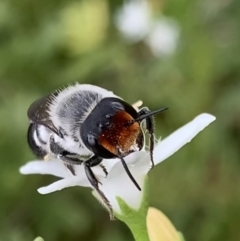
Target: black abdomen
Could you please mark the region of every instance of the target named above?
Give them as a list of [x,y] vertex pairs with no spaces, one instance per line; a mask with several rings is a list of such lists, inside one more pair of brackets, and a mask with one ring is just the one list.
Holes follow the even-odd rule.
[[[27,136],[28,144],[34,154],[38,157],[42,158],[47,155],[47,152],[41,148],[41,147],[37,145],[35,138],[37,138],[37,124],[33,123],[32,122],[29,126]],[[36,137],[34,137],[34,133],[36,133]]]

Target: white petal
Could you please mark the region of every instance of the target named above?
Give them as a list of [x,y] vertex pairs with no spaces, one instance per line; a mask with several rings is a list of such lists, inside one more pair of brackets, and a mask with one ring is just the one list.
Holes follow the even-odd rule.
[[155,147],[154,152],[154,156],[155,164],[157,164],[161,162],[169,157],[179,150],[183,146],[188,143],[201,131],[216,119],[214,116],[206,113],[203,113],[198,116],[190,122],[180,128],[169,136],[163,140],[159,142],[159,144]]
[[[60,160],[56,159],[52,159],[48,161],[38,160],[29,162],[21,167],[19,171],[20,171],[21,174],[44,174],[53,175],[58,177],[65,178],[73,177],[73,175],[70,171],[64,164],[65,163]],[[77,176],[84,176],[86,179],[86,176],[83,165],[74,165],[73,167]],[[105,173],[104,175],[102,168],[98,166],[92,168],[95,174],[100,178],[101,178],[105,177]]]
[[41,194],[46,194],[61,190],[68,187],[79,186],[91,187],[90,183],[89,182],[86,178],[81,178],[77,176],[74,176],[74,177],[63,179],[62,179],[51,184],[47,186],[39,188],[38,191]]
[[[108,171],[109,173],[113,167],[116,163],[120,162],[120,159],[116,158],[112,159],[104,159],[102,163],[106,168]],[[127,164],[131,164],[135,162],[136,162],[136,160],[135,155],[132,154],[128,156],[125,160],[127,163]]]
[[176,49],[180,31],[178,26],[174,20],[170,18],[161,17],[158,21],[157,21],[153,27],[153,28],[146,39],[146,41],[150,48],[153,53],[156,57],[160,57],[173,54],[174,53]]
[[23,174],[47,174],[52,175],[64,178],[73,176],[72,175],[70,171],[69,171],[63,163],[62,161],[55,159],[51,159],[53,160],[46,161],[42,160],[38,160],[29,162],[21,167],[20,169],[20,173]]
[[[140,206],[142,198],[143,192],[138,190],[135,185],[131,181],[119,160],[113,167],[110,172],[106,179],[102,180],[103,185],[99,188],[103,191],[110,202],[113,208],[116,212],[120,213],[120,208],[115,197],[119,196],[131,207],[137,210]],[[141,188],[143,188],[144,180],[146,175],[149,170],[149,157],[148,153],[144,152],[135,152],[124,159],[128,164],[129,169],[130,171]]]
[[123,35],[123,36],[131,42],[137,42],[141,40],[147,33],[149,29],[151,22],[151,10],[147,1],[143,0],[132,0],[124,4],[123,8],[121,8],[118,12],[116,16],[116,25],[119,30]]
[[108,174],[112,168],[112,167],[120,160],[116,158],[114,159],[103,159],[102,163],[108,171]]

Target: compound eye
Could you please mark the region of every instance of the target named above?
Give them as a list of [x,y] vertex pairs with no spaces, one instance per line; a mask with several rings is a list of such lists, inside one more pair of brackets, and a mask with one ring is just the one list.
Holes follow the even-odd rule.
[[97,141],[96,142],[96,138],[91,134],[88,134],[87,139],[88,140],[88,144],[92,147],[94,147],[95,146]]
[[120,110],[124,110],[124,108],[122,104],[118,102],[112,102],[112,106],[114,109],[119,111]]

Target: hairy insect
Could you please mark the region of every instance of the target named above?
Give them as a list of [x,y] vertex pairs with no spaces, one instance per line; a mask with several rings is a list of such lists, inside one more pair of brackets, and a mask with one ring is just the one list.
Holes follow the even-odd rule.
[[[149,134],[149,149],[152,166],[154,166],[153,156],[154,142],[154,128],[153,115],[162,112],[168,108],[162,108],[151,112],[147,107],[143,107],[138,111],[125,101],[108,90],[93,85],[83,84],[76,84],[61,90],[56,90],[53,93],[35,101],[30,107],[28,111],[28,117],[30,121],[28,132],[28,142],[30,147],[37,156],[43,158],[48,155],[52,155],[62,160],[71,172],[75,176],[74,165],[83,164],[87,178],[93,187],[98,193],[109,210],[111,217],[113,217],[113,212],[112,208],[104,194],[99,187],[99,183],[91,168],[97,165],[101,166],[107,176],[107,171],[101,163],[104,159],[119,158],[129,177],[138,189],[141,190],[138,184],[129,170],[124,158],[131,153],[142,149],[144,144],[144,131],[140,122],[145,121],[145,127]],[[82,159],[81,156],[89,156],[89,159]]]

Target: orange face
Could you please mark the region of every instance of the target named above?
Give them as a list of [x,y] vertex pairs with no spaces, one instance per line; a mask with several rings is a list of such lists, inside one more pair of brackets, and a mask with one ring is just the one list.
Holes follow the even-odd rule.
[[106,149],[117,156],[118,152],[117,148],[119,148],[120,149],[122,154],[127,154],[129,153],[132,146],[136,143],[136,139],[137,139],[141,131],[141,130],[140,126],[138,122],[134,122],[133,124],[129,125],[127,125],[128,121],[134,120],[133,119],[133,117],[126,112],[124,111],[118,111],[112,118],[109,126],[104,129],[103,130],[98,140],[101,145]]

